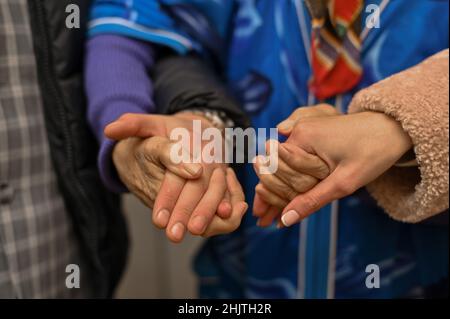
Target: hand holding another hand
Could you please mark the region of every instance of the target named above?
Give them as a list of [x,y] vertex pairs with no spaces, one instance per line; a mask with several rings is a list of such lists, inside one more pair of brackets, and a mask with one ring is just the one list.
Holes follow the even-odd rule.
[[[289,202],[283,209],[281,220],[285,226],[289,226],[300,221],[332,201],[349,195],[374,180],[395,164],[412,146],[412,142],[399,123],[385,114],[373,112],[364,112],[354,114],[333,116],[313,117],[301,117],[294,121],[289,121],[286,126],[280,124],[280,132],[289,135],[288,141],[280,146],[279,155],[279,169],[274,175],[281,180],[288,168],[283,168],[285,164],[299,175],[306,161],[299,160],[299,155],[292,154],[306,152],[310,155],[320,158],[329,168],[330,174],[310,189],[295,196],[293,192],[289,192]],[[265,187],[275,194],[275,183],[267,183]],[[294,189],[295,183],[284,178],[284,182]],[[312,175],[312,171],[307,173]]]
[[[258,225],[262,227],[266,227],[271,225],[275,219],[278,219],[278,225],[281,226],[281,213],[286,206],[298,195],[307,191],[314,187],[319,181],[329,175],[329,170],[328,166],[321,158],[316,155],[311,154],[294,145],[286,143],[281,144],[277,141],[267,141],[266,149],[269,156],[271,150],[278,149],[278,168],[274,174],[259,174],[264,168],[263,162],[258,155],[254,166],[255,170],[261,182],[256,186],[253,207],[253,212],[254,216],[258,217]],[[339,114],[332,106],[325,104],[321,104],[315,106],[298,108],[284,121],[278,125],[278,129],[281,134],[288,136],[299,120],[302,119],[335,115]]]
[[201,235],[206,237],[233,231],[238,227],[247,207],[242,189],[233,171],[224,164],[216,163],[186,163],[174,164],[170,157],[170,150],[174,143],[169,139],[171,130],[175,128],[186,128],[192,132],[192,119],[202,120],[202,127],[210,127],[208,121],[198,115],[180,114],[171,116],[153,115],[127,114],[105,128],[105,135],[112,139],[120,140],[114,149],[113,160],[121,179],[127,187],[147,205],[153,209],[153,222],[157,227],[166,229],[167,237],[174,242],[181,242],[187,230],[196,235]]

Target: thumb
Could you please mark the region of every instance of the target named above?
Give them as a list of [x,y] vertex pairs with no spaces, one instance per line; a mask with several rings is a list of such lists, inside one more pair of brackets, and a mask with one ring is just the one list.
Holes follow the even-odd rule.
[[157,115],[140,114],[128,113],[123,115],[118,119],[105,127],[104,132],[105,136],[113,140],[119,140],[131,137],[137,137],[144,138],[152,136],[166,136],[166,131],[163,119],[165,116]]
[[342,168],[338,167],[334,172],[315,186],[315,187],[308,191],[295,197],[283,210],[281,219],[284,226],[290,226],[302,220],[326,205],[337,199],[339,199],[353,192],[351,191],[349,186],[340,186],[345,184],[346,180],[342,171]]

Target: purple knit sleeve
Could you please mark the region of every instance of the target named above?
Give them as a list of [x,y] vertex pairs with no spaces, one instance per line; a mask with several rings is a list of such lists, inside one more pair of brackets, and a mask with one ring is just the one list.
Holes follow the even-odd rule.
[[104,183],[110,190],[118,193],[128,191],[118,177],[117,172],[112,162],[112,153],[115,143],[104,136],[103,131],[105,127],[125,113],[153,113],[155,109],[153,101],[153,86],[148,73],[154,62],[155,54],[151,44],[146,43],[125,37],[113,35],[99,35],[88,40],[86,49],[85,72],[85,89],[88,101],[88,120],[100,144],[98,163],[101,177]]

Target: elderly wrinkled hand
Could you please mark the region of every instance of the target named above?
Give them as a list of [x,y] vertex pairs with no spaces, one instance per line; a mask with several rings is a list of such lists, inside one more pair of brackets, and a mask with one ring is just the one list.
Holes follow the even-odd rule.
[[153,208],[153,222],[157,227],[166,229],[167,237],[174,242],[181,242],[188,229],[194,235],[210,236],[230,232],[237,228],[247,208],[242,189],[233,171],[224,164],[212,163],[174,163],[171,157],[171,152],[174,142],[169,139],[170,133],[173,129],[182,127],[192,131],[192,119],[199,119],[202,123],[202,127],[210,127],[208,121],[198,115],[182,114],[170,116],[134,114],[127,114],[105,128],[105,135],[112,139],[119,141],[113,150],[113,160],[118,172],[119,176],[126,186],[149,207]]

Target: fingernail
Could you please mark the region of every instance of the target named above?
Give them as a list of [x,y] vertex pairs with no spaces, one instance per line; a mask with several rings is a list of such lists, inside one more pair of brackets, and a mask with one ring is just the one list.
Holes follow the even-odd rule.
[[277,125],[277,128],[284,131],[290,130],[293,126],[294,122],[291,120],[287,120],[285,121],[284,121]]
[[180,222],[178,222],[172,227],[171,232],[175,239],[178,241],[182,240],[185,232],[185,228],[183,224]]
[[192,219],[191,224],[192,228],[198,233],[201,234],[206,230],[207,222],[206,218],[203,216],[197,216]]
[[300,217],[300,216],[295,210],[291,210],[284,214],[281,219],[283,223],[286,227],[288,227],[294,224],[299,221]]
[[159,211],[156,218],[156,222],[162,227],[166,227],[167,224],[169,220],[170,216],[170,212],[166,209],[163,209]]
[[232,210],[232,207],[230,203],[228,202],[224,202],[220,205],[223,205],[223,209],[230,211]]
[[242,205],[242,216],[245,214],[248,209],[248,205],[245,201]]
[[197,164],[188,164],[187,166],[186,164],[186,169],[191,175],[196,176],[197,176],[202,168],[201,165]]
[[219,208],[222,214],[224,214],[225,211],[225,215],[230,216],[231,216],[232,211],[232,207],[230,203],[228,202],[222,202],[221,204],[220,202]]
[[259,217],[256,223],[257,226],[260,227],[261,227],[261,220]]

